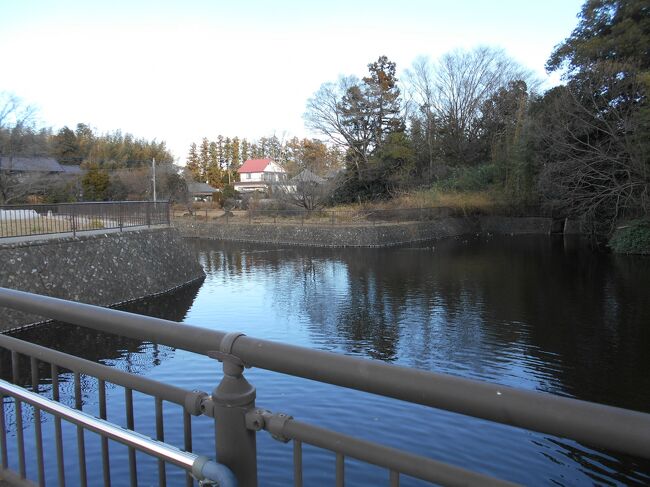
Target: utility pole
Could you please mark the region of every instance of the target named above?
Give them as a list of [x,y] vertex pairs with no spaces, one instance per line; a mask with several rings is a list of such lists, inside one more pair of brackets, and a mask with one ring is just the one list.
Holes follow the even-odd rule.
[[152,176],[153,186],[153,199],[154,203],[157,201],[156,196],[156,173],[155,158],[152,158],[152,170],[153,178]]

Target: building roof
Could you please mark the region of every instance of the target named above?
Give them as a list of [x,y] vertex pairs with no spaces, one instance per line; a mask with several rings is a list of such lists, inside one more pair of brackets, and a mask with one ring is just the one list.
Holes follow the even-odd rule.
[[80,175],[84,173],[85,172],[80,166],[76,165],[61,165],[61,168],[66,175]]
[[305,169],[297,175],[290,180],[290,182],[295,184],[298,183],[312,182],[317,184],[321,184],[325,183],[325,179],[315,174],[307,169]]
[[60,173],[65,171],[60,164],[54,158],[48,157],[15,157],[11,158],[5,157],[0,157],[0,169],[23,172],[55,172]]
[[236,171],[239,173],[249,173],[264,172],[265,168],[273,161],[269,158],[265,159],[250,159],[244,162],[244,164]]
[[217,189],[213,187],[206,183],[198,182],[189,182],[188,185],[188,190],[190,194],[211,194],[217,191]]

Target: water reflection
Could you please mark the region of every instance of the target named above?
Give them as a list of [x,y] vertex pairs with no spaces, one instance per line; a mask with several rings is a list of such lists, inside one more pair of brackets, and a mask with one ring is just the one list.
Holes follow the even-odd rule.
[[650,259],[609,256],[590,252],[573,239],[530,237],[477,237],[437,242],[428,246],[386,250],[277,248],[269,250],[238,244],[197,243],[207,271],[223,282],[249,278],[262,280],[277,317],[303,319],[310,331],[312,341],[327,348],[431,370],[440,370],[650,412],[650,356],[646,351],[650,341],[650,304],[647,293]]
[[[395,249],[320,249],[267,247],[199,241],[195,243],[207,276],[204,284],[144,303],[129,304],[130,310],[169,319],[301,345],[584,399],[650,412],[650,343],[648,286],[650,259],[592,254],[576,240],[540,237],[475,237]],[[442,460],[527,484],[641,484],[650,482],[649,462],[594,450],[571,442],[348,391],[253,369],[247,373],[258,389],[259,404],[333,429],[350,432]],[[191,389],[212,390],[217,367],[208,360],[166,347],[83,331],[82,339],[74,328],[54,326],[47,335],[38,329],[20,336]],[[289,481],[291,466],[276,445],[260,446],[263,484],[281,485]],[[315,467],[304,474],[318,485],[331,483],[328,458],[309,457]],[[386,479],[368,468],[350,467],[348,480],[354,485],[373,485]],[[376,428],[380,417],[383,424],[400,424],[395,430]]]
[[[15,337],[28,341],[41,344],[62,352],[116,367],[131,373],[143,375],[149,370],[174,356],[174,348],[112,334],[97,331],[87,328],[57,321],[10,333]],[[182,287],[173,293],[148,298],[119,306],[120,310],[182,322],[202,285],[202,280]],[[20,356],[19,383],[23,385],[32,383],[28,358]],[[11,354],[0,348],[0,365],[2,372],[2,377],[8,380],[11,375]],[[39,379],[48,383],[51,376],[49,364],[39,363]],[[95,386],[93,381],[83,381],[82,390],[89,393]]]

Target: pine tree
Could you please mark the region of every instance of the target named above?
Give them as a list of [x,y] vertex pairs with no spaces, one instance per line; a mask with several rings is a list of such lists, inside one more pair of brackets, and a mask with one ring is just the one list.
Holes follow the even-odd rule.
[[186,169],[195,181],[200,181],[201,179],[199,160],[196,143],[192,143],[187,157]]
[[199,159],[199,164],[201,180],[205,181],[209,165],[210,165],[209,142],[207,138],[203,137],[200,148]]
[[237,136],[232,139],[231,148],[232,159],[231,166],[233,170],[238,169],[241,163],[240,158],[240,140]]
[[241,159],[242,163],[246,161],[250,158],[250,147],[249,143],[245,137],[241,142]]

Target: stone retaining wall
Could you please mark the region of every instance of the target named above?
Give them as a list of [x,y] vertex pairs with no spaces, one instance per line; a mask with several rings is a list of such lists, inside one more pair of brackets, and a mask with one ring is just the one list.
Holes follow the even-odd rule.
[[188,219],[177,219],[173,223],[183,236],[190,238],[204,238],[228,241],[323,247],[387,247],[421,241],[426,241],[474,233],[515,234],[550,234],[552,220],[545,218],[519,218],[483,217],[481,218],[444,218],[423,222],[401,223],[380,223],[365,225],[340,225],[324,226],[320,225],[266,224],[230,224]]
[[[165,292],[204,277],[203,271],[195,254],[183,240],[177,230],[172,228],[145,229],[88,236],[67,237],[19,243],[0,243],[0,287],[22,290],[96,305],[109,306]],[[0,307],[0,332],[44,320],[43,318]]]

